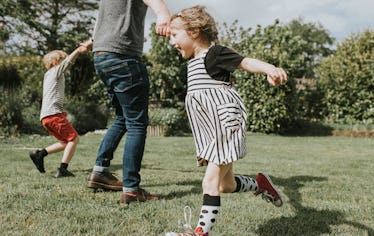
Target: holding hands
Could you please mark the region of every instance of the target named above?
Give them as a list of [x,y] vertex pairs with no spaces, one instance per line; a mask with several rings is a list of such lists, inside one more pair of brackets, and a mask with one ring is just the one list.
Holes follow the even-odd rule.
[[92,48],[93,40],[94,39],[90,38],[89,39],[82,43],[80,43],[80,45],[78,49],[79,53],[85,53],[91,50]]

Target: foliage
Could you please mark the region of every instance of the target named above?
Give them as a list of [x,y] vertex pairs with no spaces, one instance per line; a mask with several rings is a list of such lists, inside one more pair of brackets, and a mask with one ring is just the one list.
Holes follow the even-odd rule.
[[331,46],[334,42],[334,39],[329,35],[327,30],[323,26],[319,24],[308,22],[310,23],[304,23],[302,19],[295,19],[290,22],[285,26],[289,28],[293,37],[298,39],[296,45],[298,46],[293,45],[293,54],[299,56],[301,61],[300,66],[297,72],[295,71],[293,75],[296,78],[315,78],[315,71],[314,73],[315,66],[319,64],[321,59],[333,53]]
[[[0,106],[3,111],[0,114],[4,114],[1,117],[2,127],[0,133],[8,135],[14,135],[21,131],[25,131],[29,129],[35,128],[35,123],[39,121],[39,114],[30,110],[31,107],[36,108],[40,111],[40,107],[38,103],[41,101],[41,85],[43,77],[42,78],[43,69],[40,62],[40,58],[36,57],[0,57],[0,70],[1,82],[0,89],[3,95],[0,99],[1,101]],[[34,102],[38,101],[37,106]],[[40,127],[40,121],[38,125]]]
[[10,136],[17,135],[19,131],[20,126],[18,125],[22,123],[21,110],[21,106],[19,101],[16,97],[15,95],[8,91],[3,91],[2,96],[0,96],[0,137],[3,136]]
[[269,86],[264,76],[260,75],[250,74],[243,71],[236,71],[235,76],[238,90],[243,97],[248,113],[248,127],[251,131],[271,133],[281,133],[291,128],[291,124],[306,114],[299,108],[301,95],[296,88],[296,78],[307,76],[313,76],[313,70],[318,61],[322,56],[327,55],[332,52],[325,46],[332,43],[332,40],[321,26],[317,26],[313,24],[305,24],[297,19],[286,25],[281,25],[279,21],[275,21],[275,23],[266,27],[257,26],[253,33],[251,33],[252,29],[237,28],[237,21],[230,26],[224,25],[224,32],[220,42],[234,49],[242,55],[259,59],[285,69],[289,76],[288,81],[284,86],[273,87]]
[[318,81],[318,85],[323,92],[324,113],[328,121],[335,123],[345,123],[349,124],[356,123],[374,123],[374,63],[374,30],[368,30],[361,33],[353,35],[339,44],[334,54],[323,60],[321,64],[317,69],[319,77]]
[[88,132],[93,131],[97,129],[105,129],[107,125],[108,117],[105,111],[105,109],[101,109],[101,106],[99,106],[95,103],[86,101],[71,100],[65,105],[66,109],[69,113],[68,118],[72,124],[79,134],[84,134]]
[[[284,131],[285,127],[294,117],[296,105],[295,94],[295,85],[291,70],[295,69],[290,61],[291,55],[287,53],[288,44],[286,42],[292,39],[290,32],[283,28],[277,23],[262,29],[259,25],[254,34],[250,34],[250,30],[238,29],[235,23],[230,28],[226,28],[226,32],[223,37],[230,35],[230,41],[223,39],[222,41],[228,43],[231,47],[242,55],[259,59],[283,68],[289,73],[289,79],[286,85],[275,87],[269,86],[264,75],[250,74],[241,70],[235,72],[236,85],[240,94],[243,98],[248,114],[248,128],[250,131],[271,133]],[[240,38],[231,38],[234,36]]]
[[0,63],[0,87],[1,91],[7,90],[9,91],[13,91],[21,85],[21,79],[16,67],[14,64],[9,63],[9,60],[1,60]]
[[11,46],[17,51],[42,55],[49,51],[56,49],[60,49],[68,51],[72,51],[77,46],[77,42],[83,41],[89,37],[89,32],[93,27],[93,23],[94,19],[91,12],[97,8],[97,1],[91,0],[80,1],[70,0],[63,1],[55,0],[51,1],[45,0],[36,1],[26,0],[6,0],[1,2],[0,9],[6,20],[7,26],[12,34],[14,43]]
[[160,126],[164,127],[165,131],[165,136],[167,136],[182,135],[186,133],[190,133],[189,125],[187,115],[185,111],[186,110],[181,110],[174,108],[153,108],[149,109],[149,125],[152,126]]
[[152,41],[152,48],[150,49],[150,53],[147,58],[149,63],[150,85],[150,99],[154,102],[163,103],[167,103],[169,107],[179,107],[182,102],[183,104],[186,91],[186,78],[187,74],[186,69],[186,61],[182,59],[178,51],[169,44],[169,38],[158,36],[155,32],[154,28],[155,24],[152,24],[150,36]]

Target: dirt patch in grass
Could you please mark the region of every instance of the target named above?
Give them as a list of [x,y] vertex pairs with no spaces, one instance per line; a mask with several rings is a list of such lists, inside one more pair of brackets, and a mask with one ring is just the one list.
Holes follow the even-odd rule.
[[358,131],[340,130],[333,130],[332,133],[333,136],[341,136],[358,137],[374,137],[374,131]]

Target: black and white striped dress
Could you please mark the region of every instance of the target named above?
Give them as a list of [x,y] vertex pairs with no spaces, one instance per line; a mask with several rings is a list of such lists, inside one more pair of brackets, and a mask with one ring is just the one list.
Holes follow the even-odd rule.
[[199,166],[206,165],[209,161],[219,165],[224,165],[235,161],[245,156],[246,152],[246,120],[247,116],[244,105],[241,98],[235,89],[229,82],[221,81],[213,79],[207,72],[205,60],[207,53],[204,53],[202,57],[191,59],[188,64],[188,86],[186,98],[186,108],[196,147],[197,162]]

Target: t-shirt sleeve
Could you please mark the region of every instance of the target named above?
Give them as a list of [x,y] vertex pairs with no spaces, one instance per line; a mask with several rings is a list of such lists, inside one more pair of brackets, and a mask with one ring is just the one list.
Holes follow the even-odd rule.
[[232,72],[236,70],[240,64],[244,57],[240,55],[234,51],[226,47],[221,46],[219,54],[217,56],[217,67],[221,68],[228,71]]
[[56,66],[56,78],[60,78],[63,74],[65,74],[68,69],[70,68],[73,63],[69,60],[69,57],[66,57],[60,64]]
[[206,68],[209,75],[214,79],[218,80],[229,81],[230,73],[235,71],[238,67],[244,58],[244,57],[232,50],[224,46],[219,45],[215,45],[210,48],[207,54],[205,61]]

